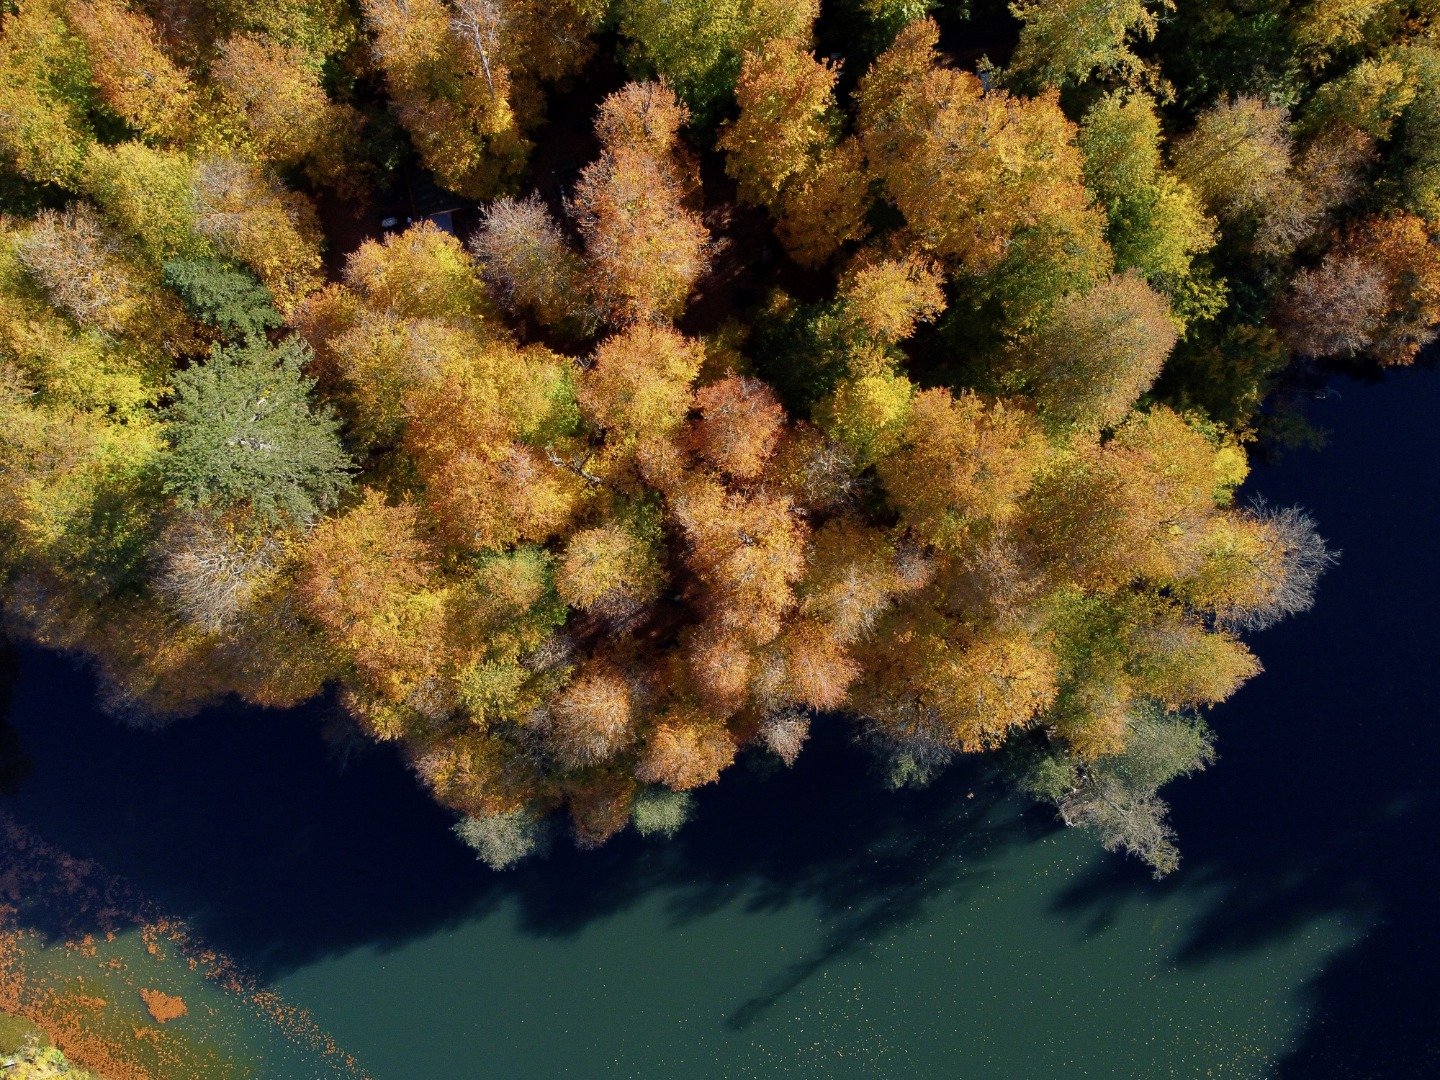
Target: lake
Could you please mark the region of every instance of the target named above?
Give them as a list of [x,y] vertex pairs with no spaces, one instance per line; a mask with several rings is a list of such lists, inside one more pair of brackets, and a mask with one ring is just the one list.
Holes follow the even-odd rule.
[[[699,794],[696,818],[669,844],[626,835],[594,853],[561,846],[547,859],[501,875],[485,869],[448,833],[450,822],[384,747],[343,754],[322,736],[331,714],[323,703],[283,714],[225,708],[159,732],[127,730],[96,712],[93,681],[57,657],[24,647],[15,653],[7,711],[30,772],[0,805],[43,850],[94,861],[146,905],[184,919],[196,943],[219,950],[252,979],[243,995],[213,989],[187,965],[162,962],[123,932],[107,947],[124,955],[109,966],[52,945],[27,960],[55,980],[170,980],[192,1007],[166,1029],[240,1075],[304,1079],[348,1070],[336,1046],[373,1077],[1064,1077],[1429,1077],[1440,1073],[1440,934],[1432,906],[1440,890],[1440,678],[1440,377],[1424,370],[1399,372],[1374,385],[1342,380],[1309,413],[1332,436],[1328,448],[1257,468],[1245,491],[1310,509],[1343,561],[1323,580],[1316,610],[1255,638],[1266,672],[1213,714],[1221,758],[1210,771],[1168,789],[1185,861],[1165,882],[999,793],[981,763],[957,770],[924,792],[887,793],[838,720],[824,723],[792,771],[751,761]],[[180,1058],[155,1067],[187,1075]]]

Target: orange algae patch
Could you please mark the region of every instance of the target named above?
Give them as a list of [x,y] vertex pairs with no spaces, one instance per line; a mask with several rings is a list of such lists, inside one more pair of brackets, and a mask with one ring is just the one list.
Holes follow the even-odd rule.
[[158,1023],[162,1024],[179,1018],[187,1014],[188,1009],[182,997],[167,994],[162,991],[140,988],[138,992],[152,1018]]
[[160,1080],[157,1076],[111,1036],[103,1033],[95,1015],[108,1004],[104,999],[85,994],[66,994],[43,988],[33,994],[26,994],[14,1011],[45,1031],[50,1038],[71,1060],[108,1080]]
[[86,933],[83,938],[76,942],[67,942],[65,947],[69,950],[73,951],[84,957],[93,957],[97,955],[97,945],[93,934]]
[[[148,955],[162,962],[184,962],[278,1030],[294,1045],[327,1059],[327,1075],[366,1076],[356,1060],[333,1042],[308,1013],[264,989],[229,957],[196,940],[188,924],[163,912],[119,878],[108,875],[95,863],[73,858],[34,835],[8,814],[0,811],[0,1010],[28,1019],[42,1029],[71,1060],[108,1080],[169,1080],[237,1076],[228,1063],[174,1031],[127,1020],[123,1004],[113,1016],[106,1001],[82,979],[79,986],[59,986],[42,958],[51,948],[71,957],[93,959],[95,971],[107,973],[137,994],[157,1026],[190,1013],[184,998],[139,986],[123,959],[100,955],[101,946],[114,944],[124,932],[136,933]],[[51,928],[43,934],[27,926],[28,910],[42,909]]]
[[160,936],[168,932],[169,926],[163,923],[155,925],[146,925],[141,928],[141,938],[147,952],[153,957],[164,960],[165,954],[160,946]]

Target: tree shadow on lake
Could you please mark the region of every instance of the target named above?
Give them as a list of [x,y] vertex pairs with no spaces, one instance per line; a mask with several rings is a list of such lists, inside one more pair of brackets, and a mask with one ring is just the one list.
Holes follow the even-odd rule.
[[13,794],[18,791],[21,784],[33,769],[33,765],[24,752],[18,732],[8,721],[13,688],[19,673],[18,662],[13,650],[0,632],[0,797]]
[[1206,775],[1176,785],[1170,794],[1184,858],[1181,870],[1162,885],[1143,883],[1128,868],[1102,865],[1072,883],[1055,902],[1056,911],[1098,929],[1123,906],[1152,891],[1187,890],[1205,899],[1177,960],[1197,967],[1294,938],[1318,920],[1339,918],[1361,933],[1355,944],[1332,958],[1306,990],[1311,1015],[1276,1074],[1294,1079],[1440,1076],[1440,930],[1432,907],[1440,886],[1435,833],[1440,829],[1440,730],[1435,657],[1440,649],[1440,551],[1432,541],[1440,521],[1440,463],[1432,436],[1440,395],[1433,373],[1405,373],[1378,386],[1344,385],[1315,411],[1317,421],[1332,429],[1330,446],[1320,455],[1294,455],[1259,474],[1254,485],[1274,503],[1306,505],[1344,558],[1323,581],[1316,610],[1259,637],[1255,647],[1269,670],[1214,715],[1221,759]]
[[[26,648],[11,714],[39,768],[17,797],[0,803],[51,844],[76,857],[94,859],[163,909],[189,920],[207,943],[226,952],[263,980],[274,980],[316,961],[362,947],[388,949],[502,909],[512,910],[522,933],[561,938],[658,896],[674,925],[689,924],[731,904],[762,912],[808,904],[821,931],[813,952],[773,975],[729,1019],[743,1029],[814,974],[842,957],[862,956],[887,935],[921,916],[937,896],[951,897],[984,880],[986,862],[1047,828],[1042,818],[1018,814],[983,763],[962,765],[924,791],[887,791],[840,720],[817,721],[817,735],[791,771],[756,753],[698,796],[695,818],[671,841],[647,841],[629,832],[597,851],[579,851],[562,841],[548,858],[502,874],[485,869],[449,832],[453,817],[433,803],[387,748],[362,749],[340,768],[321,739],[327,708],[318,704],[282,714],[237,708],[220,709],[159,732],[128,731],[95,710],[93,679],[52,654]],[[48,930],[84,931],[83,914],[54,912]]]

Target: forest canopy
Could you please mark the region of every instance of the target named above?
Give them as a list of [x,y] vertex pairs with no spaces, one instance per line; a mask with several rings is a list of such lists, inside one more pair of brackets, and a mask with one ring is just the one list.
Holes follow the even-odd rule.
[[87,660],[115,711],[137,723],[167,723],[229,696],[279,709],[330,692],[369,738],[393,743],[484,860],[505,867],[542,848],[559,823],[584,847],[625,830],[666,837],[684,825],[698,789],[751,753],[793,765],[816,725],[847,726],[895,785],[924,782],[960,755],[995,754],[1017,787],[1164,874],[1179,858],[1158,788],[1215,757],[1204,713],[1261,670],[1244,637],[1308,606],[1331,556],[1305,513],[1236,496],[1256,450],[1296,436],[1286,397],[1325,364],[1410,364],[1440,322],[1440,20],[1425,4],[927,0],[183,0],[15,0],[0,11],[0,582],[9,631]]

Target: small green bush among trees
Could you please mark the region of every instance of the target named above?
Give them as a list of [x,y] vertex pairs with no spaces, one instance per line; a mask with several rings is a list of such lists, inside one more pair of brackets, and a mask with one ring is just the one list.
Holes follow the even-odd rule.
[[[10,630],[93,662],[112,708],[151,723],[188,715],[226,696],[283,708],[330,689],[369,736],[397,743],[421,781],[462,819],[455,832],[497,868],[541,850],[559,821],[586,847],[626,829],[668,837],[744,748],[793,764],[815,724],[850,722],[899,784],[922,782],[959,755],[1003,751],[1021,789],[1164,874],[1179,858],[1157,790],[1215,757],[1203,713],[1260,671],[1241,635],[1307,608],[1331,556],[1304,513],[1235,500],[1254,441],[1284,427],[1267,404],[1297,363],[1409,364],[1440,322],[1440,21],[1425,5],[1026,0],[998,13],[910,0],[372,0],[346,4],[18,0],[0,13],[0,594]],[[400,164],[479,204],[473,234],[458,238],[428,222],[359,240]]]

